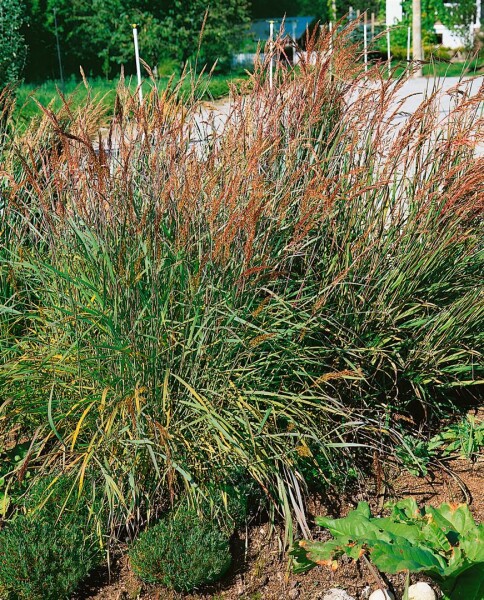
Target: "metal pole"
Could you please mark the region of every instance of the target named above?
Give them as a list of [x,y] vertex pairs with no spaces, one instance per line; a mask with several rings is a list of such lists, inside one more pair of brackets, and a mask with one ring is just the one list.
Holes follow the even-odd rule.
[[133,23],[133,34],[135,54],[136,66],[137,73],[138,89],[139,98],[140,106],[143,102],[142,84],[141,75],[141,70],[139,52],[138,40],[137,29],[137,25]]
[[333,81],[333,24],[331,20],[329,23],[329,35],[330,33],[329,42],[329,51],[330,55],[329,60],[329,70],[330,80]]
[[390,79],[391,75],[391,47],[390,32],[390,28],[387,28],[386,34],[387,42],[387,60],[388,76]]
[[371,14],[371,38],[373,41],[375,34],[375,14],[373,11]]
[[64,82],[63,69],[60,49],[60,45],[58,31],[57,17],[56,16],[57,12],[57,8],[54,7],[53,11],[54,13],[54,18],[55,32],[57,51],[58,58],[59,68],[61,83],[62,90],[64,91]]
[[410,63],[411,43],[411,28],[409,25],[407,33],[407,63]]
[[273,88],[273,46],[274,26],[274,22],[272,19],[270,22],[269,20],[270,28],[270,36],[269,47],[270,54],[269,77],[269,85],[271,91]]
[[364,67],[366,73],[368,70],[368,50],[367,29],[367,13],[365,10],[364,17],[363,31],[364,37]]

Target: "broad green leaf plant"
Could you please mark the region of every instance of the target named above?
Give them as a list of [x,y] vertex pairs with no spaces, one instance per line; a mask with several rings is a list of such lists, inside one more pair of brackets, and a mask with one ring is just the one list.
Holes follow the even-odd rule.
[[443,503],[437,508],[427,506],[419,509],[414,499],[405,499],[393,505],[390,516],[382,518],[372,516],[368,504],[362,501],[346,518],[334,519],[319,516],[316,520],[317,524],[328,529],[334,538],[325,542],[301,541],[293,551],[296,572],[303,572],[317,565],[329,565],[335,568],[340,557],[345,555],[356,560],[366,555],[381,572],[391,573],[404,572],[421,573],[430,577],[437,583],[442,591],[444,600],[482,600],[484,596],[484,524],[476,525],[467,505]]

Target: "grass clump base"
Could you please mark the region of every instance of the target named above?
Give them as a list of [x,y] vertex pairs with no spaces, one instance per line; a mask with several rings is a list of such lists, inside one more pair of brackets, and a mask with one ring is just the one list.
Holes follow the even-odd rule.
[[131,565],[134,571],[144,582],[161,584],[177,591],[187,592],[219,580],[227,571],[232,561],[227,537],[218,528],[216,524],[203,520],[194,512],[183,509],[173,514],[142,533],[131,548],[129,554]]

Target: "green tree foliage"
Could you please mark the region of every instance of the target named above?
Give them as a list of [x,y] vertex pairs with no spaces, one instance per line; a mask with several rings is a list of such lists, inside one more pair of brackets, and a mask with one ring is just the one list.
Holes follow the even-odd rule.
[[[313,16],[326,22],[330,13],[330,8],[333,0],[253,0],[251,7],[251,14],[253,18],[262,18],[275,17],[305,15]],[[384,5],[384,0],[336,0],[336,8],[338,19],[349,12],[350,7],[356,10],[366,10],[377,13]]]
[[[122,64],[128,73],[134,73],[132,24],[137,23],[141,57],[151,68],[166,60],[175,60],[182,64],[196,56],[199,50],[199,67],[207,64],[211,67],[216,60],[219,69],[227,66],[230,58],[244,34],[244,27],[248,21],[249,9],[247,0],[218,0],[214,2],[207,0],[26,0],[30,26],[25,29],[28,45],[36,51],[29,74],[32,78],[41,79],[52,74],[57,67],[54,32],[54,11],[57,12],[58,31],[64,65],[67,72],[77,73],[81,65],[87,74],[103,74],[106,78],[115,75]],[[202,42],[199,49],[200,32],[207,9],[208,14],[205,24]],[[44,47],[39,47],[37,39],[45,40]],[[48,71],[42,69],[42,62],[50,67]],[[9,4],[20,0],[8,0]]]
[[52,32],[54,28],[54,10],[57,11],[58,30],[62,46],[62,52],[71,71],[76,64],[76,71],[80,64],[86,72],[101,73],[108,78],[112,74],[116,66],[132,48],[132,43],[130,21],[135,19],[129,2],[125,3],[118,0],[47,0],[48,8],[46,15],[46,25]]
[[[475,13],[475,0],[461,0],[453,4],[452,6],[444,5],[444,0],[422,0],[422,30],[425,42],[435,42],[434,26],[436,21],[440,21],[449,28],[457,30],[461,33],[469,31],[469,26],[473,21]],[[412,12],[412,0],[403,0],[404,24],[411,24]]]
[[305,15],[319,17],[327,15],[327,2],[323,0],[253,0],[251,4],[251,15],[253,19],[258,19],[274,17]]
[[21,29],[24,22],[25,16],[23,4],[20,0],[1,0],[0,5],[0,90],[9,84],[18,80],[24,66],[26,53],[26,49]]
[[169,54],[184,64],[190,59],[195,59],[197,55],[199,64],[207,64],[210,68],[216,61],[223,70],[228,66],[232,54],[242,40],[245,32],[244,26],[248,24],[248,4],[246,0],[227,0],[210,4],[205,0],[175,0],[172,5],[164,22],[164,40],[169,50]]
[[27,56],[24,71],[24,75],[27,80],[36,80],[39,78],[59,78],[59,68],[55,43],[54,29],[48,26],[48,0],[30,0],[25,3],[26,19],[22,31],[28,46]]

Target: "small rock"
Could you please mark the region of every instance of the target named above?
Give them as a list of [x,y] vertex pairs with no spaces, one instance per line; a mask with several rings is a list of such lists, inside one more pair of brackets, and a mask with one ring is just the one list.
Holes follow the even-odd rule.
[[300,593],[298,589],[296,588],[292,588],[288,593],[288,598],[291,600],[295,600],[299,597]]
[[299,586],[299,582],[296,580],[292,580],[294,581],[291,581],[289,585],[290,589],[297,588]]
[[369,600],[395,600],[394,596],[389,590],[385,590],[379,589],[375,591],[369,596]]
[[371,589],[369,585],[367,585],[362,591],[360,594],[360,599],[363,600],[368,600],[370,596],[371,592]]
[[322,599],[323,600],[354,600],[354,598],[348,594],[345,590],[338,588],[333,588],[326,592]]
[[408,590],[408,596],[409,600],[436,600],[436,595],[432,588],[425,582],[419,582],[410,586]]
[[242,579],[239,575],[236,580],[236,587],[235,591],[236,595],[241,596],[243,596],[245,593],[245,587]]

